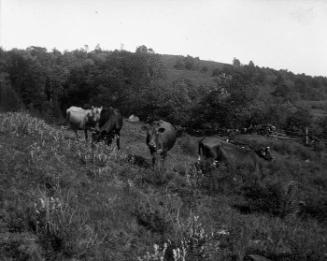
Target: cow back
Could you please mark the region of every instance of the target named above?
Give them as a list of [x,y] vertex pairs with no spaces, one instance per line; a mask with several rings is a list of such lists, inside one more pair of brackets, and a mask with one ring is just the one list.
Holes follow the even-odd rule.
[[104,131],[109,133],[113,131],[118,131],[118,133],[121,129],[123,124],[123,120],[122,116],[118,110],[111,107],[110,108],[106,108],[101,111],[101,113],[99,123],[99,127],[101,132]]
[[176,140],[177,134],[175,127],[171,124],[167,122],[163,121],[161,121],[160,124],[160,128],[164,128],[166,130],[163,132],[159,132],[158,142],[162,145],[164,150],[167,151],[171,149],[174,145]]
[[72,126],[76,128],[84,128],[86,123],[87,117],[89,110],[85,110],[82,108],[74,106],[72,106],[66,110],[66,115],[67,119]]
[[208,159],[217,160],[217,159],[219,155],[219,146],[227,142],[223,139],[223,138],[215,136],[210,136],[212,137],[206,137],[200,140],[198,146],[198,153],[201,160],[206,160]]
[[239,147],[229,143],[224,143],[226,144],[222,144],[218,147],[217,154],[218,154],[217,159],[218,161],[222,161],[227,163],[228,164],[233,167],[245,165],[254,167],[255,168],[258,164],[260,160],[259,156],[254,152],[251,150],[243,148],[239,148]]

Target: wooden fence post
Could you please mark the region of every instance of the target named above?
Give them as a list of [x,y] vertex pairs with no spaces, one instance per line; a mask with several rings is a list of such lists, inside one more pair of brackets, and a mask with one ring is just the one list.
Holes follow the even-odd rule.
[[309,132],[308,127],[306,127],[305,130],[305,145],[309,145],[309,138],[308,134]]

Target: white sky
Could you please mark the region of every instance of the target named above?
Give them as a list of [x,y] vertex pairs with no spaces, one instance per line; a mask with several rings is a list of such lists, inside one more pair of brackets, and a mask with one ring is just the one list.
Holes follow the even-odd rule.
[[32,45],[46,47],[50,50],[55,47],[60,50],[67,50],[78,49],[87,44],[91,50],[99,43],[102,49],[110,50],[119,49],[122,43],[126,50],[135,51],[136,47],[143,44],[154,49],[157,53],[199,56],[202,59],[231,63],[233,57],[237,57],[244,65],[252,59],[256,65],[280,69],[287,69],[296,73],[302,73],[327,76],[327,1],[321,0],[106,0],[0,0],[0,45],[7,50],[13,48],[25,48]]

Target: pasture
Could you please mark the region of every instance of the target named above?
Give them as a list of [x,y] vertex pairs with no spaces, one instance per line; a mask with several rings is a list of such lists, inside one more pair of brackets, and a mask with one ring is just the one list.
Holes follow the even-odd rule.
[[[150,165],[151,157],[145,142],[145,133],[141,129],[142,123],[131,123],[125,120],[121,133],[121,150],[101,143],[85,143],[84,139],[76,140],[74,133],[63,126],[52,126],[25,113],[1,113],[0,118],[0,260],[140,260],[144,261],[165,260],[246,260],[251,255],[263,256],[271,260],[325,260],[327,253],[327,202],[326,149],[314,150],[295,141],[255,135],[243,135],[238,137],[239,141],[255,146],[260,145],[270,146],[276,159],[265,168],[265,178],[258,183],[252,182],[251,175],[245,168],[232,175],[223,166],[206,175],[197,172],[194,166],[197,156],[197,138],[186,134],[179,137],[174,147],[168,154],[165,171],[159,172],[148,166],[139,164],[129,156],[137,156]],[[246,183],[236,178],[240,173],[247,176]]]

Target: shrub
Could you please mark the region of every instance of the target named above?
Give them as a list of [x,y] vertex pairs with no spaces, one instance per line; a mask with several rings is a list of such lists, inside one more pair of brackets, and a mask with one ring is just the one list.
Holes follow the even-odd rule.
[[241,188],[242,194],[245,200],[245,202],[241,204],[237,204],[234,206],[246,213],[258,212],[265,213],[276,216],[280,217],[284,217],[290,214],[297,213],[298,209],[297,190],[297,184],[294,182],[289,182],[284,185],[280,182],[267,182],[267,180],[265,184],[255,183],[248,186],[246,185]]
[[179,215],[182,204],[180,200],[176,197],[170,194],[166,195],[162,195],[155,193],[150,193],[147,195],[145,194],[141,195],[140,199],[134,208],[133,212],[137,219],[138,223],[150,231],[162,234],[171,233],[177,230],[173,229],[175,226],[175,222],[178,222]]
[[11,86],[8,80],[6,75],[0,72],[0,111],[8,112],[9,111],[17,111],[21,109],[22,108],[20,99],[16,92],[15,91]]
[[164,246],[160,248],[156,243],[154,246],[154,253],[148,253],[142,257],[138,257],[138,260],[143,261],[172,260],[176,261],[197,260],[228,260],[229,252],[226,248],[228,244],[229,231],[225,229],[218,230],[213,232],[206,231],[199,219],[199,216],[194,216],[188,218],[185,224],[183,235],[181,239],[174,241],[169,240],[162,245]]
[[16,233],[4,232],[6,233],[0,233],[0,260],[21,260],[36,261],[40,261],[44,260],[42,257],[42,249],[40,245],[39,238],[33,234],[28,232]]
[[184,135],[178,139],[178,143],[180,146],[184,154],[191,155],[197,155],[197,153],[198,147],[197,149],[197,144],[196,140],[189,135],[185,134],[187,135]]
[[288,130],[297,132],[302,133],[303,133],[305,128],[311,126],[312,120],[312,116],[308,110],[302,109],[298,109],[296,112],[289,116],[287,120],[286,127]]

